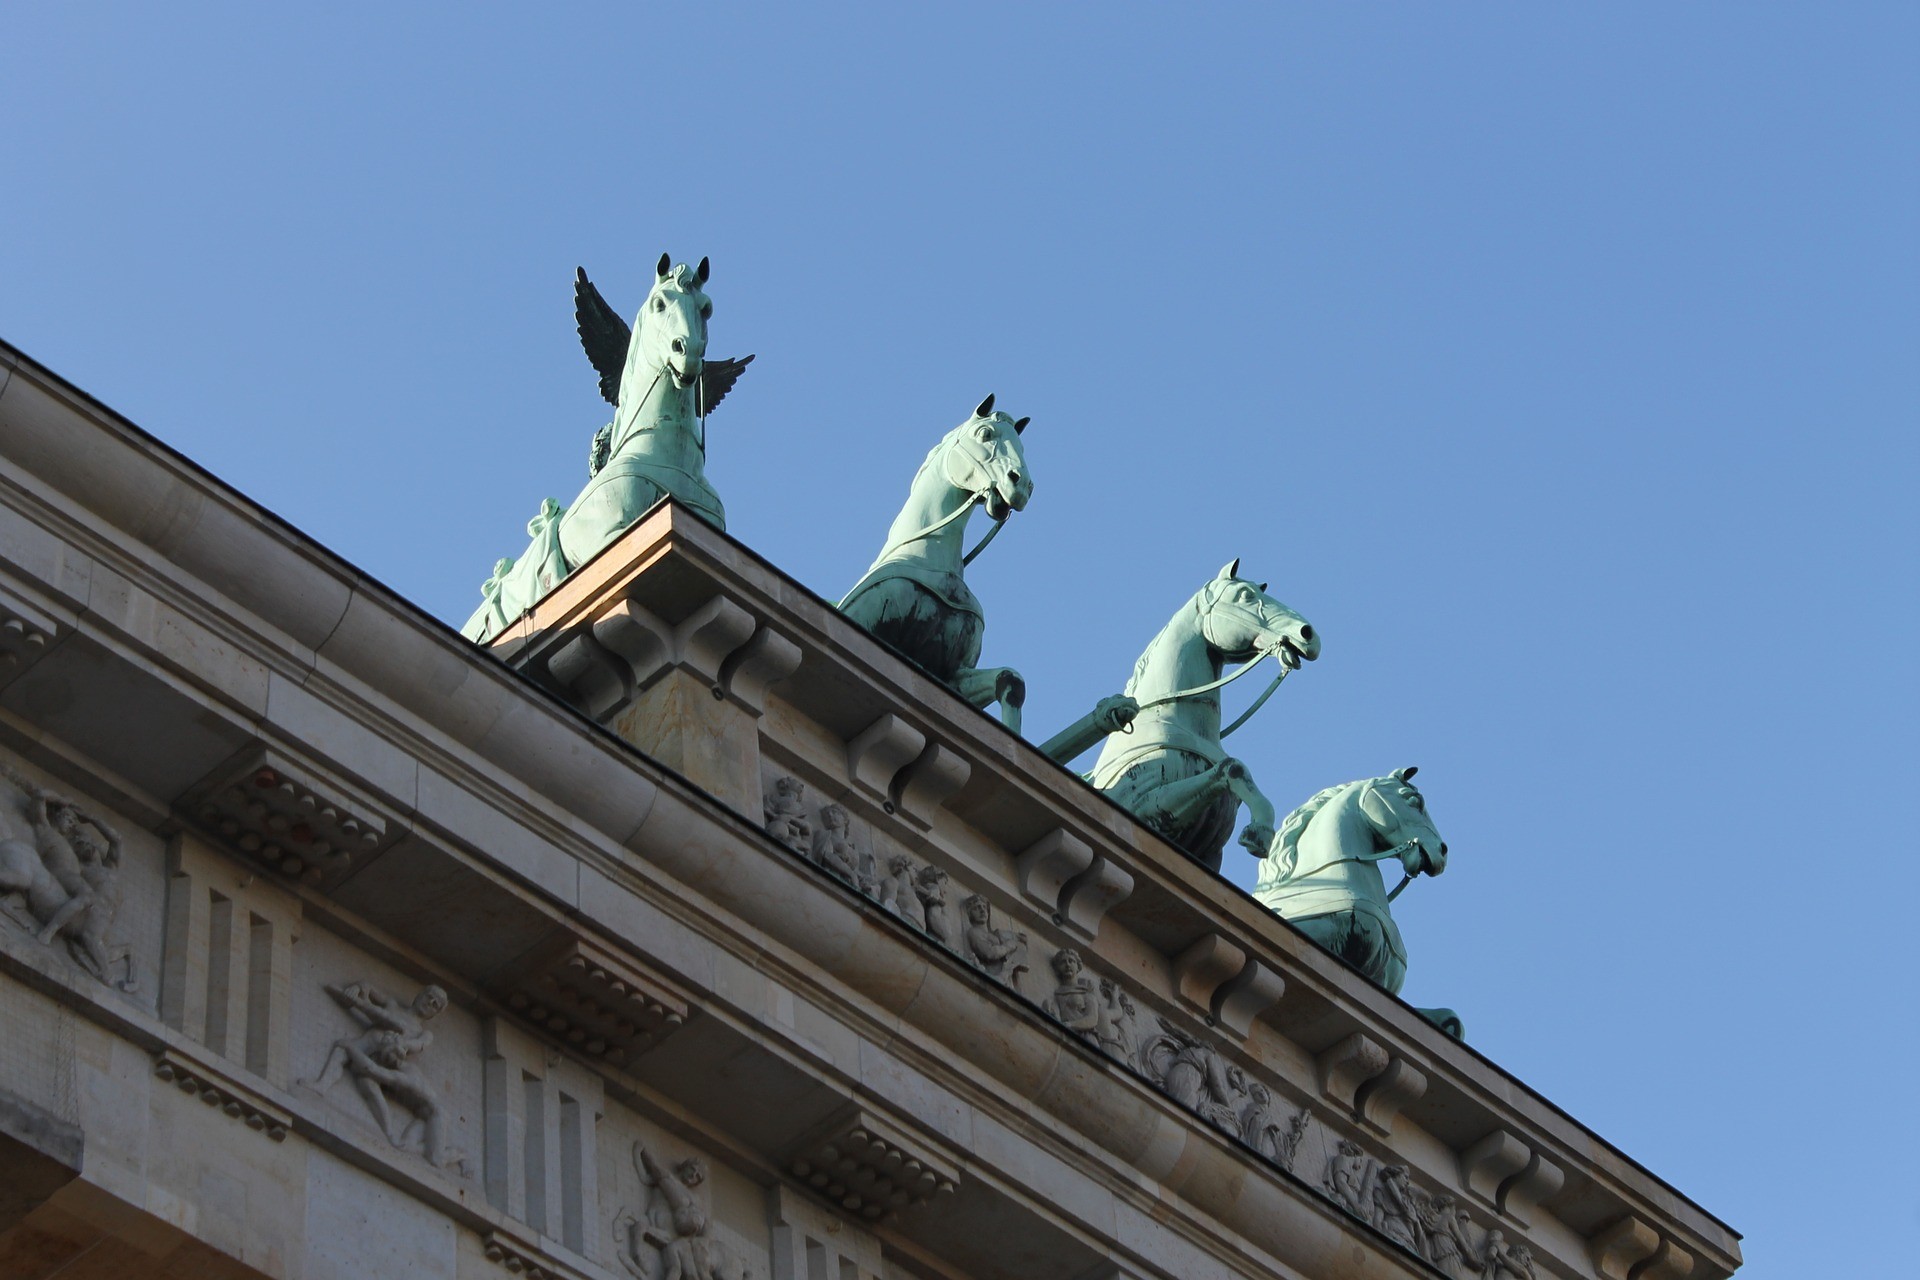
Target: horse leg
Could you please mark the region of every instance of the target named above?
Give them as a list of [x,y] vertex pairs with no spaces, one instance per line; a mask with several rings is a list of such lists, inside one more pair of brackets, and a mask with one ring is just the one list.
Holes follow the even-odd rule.
[[1166,783],[1153,789],[1136,805],[1130,805],[1136,816],[1149,826],[1164,833],[1181,830],[1198,819],[1219,796],[1231,788],[1224,761],[1185,779]]
[[970,704],[981,710],[997,702],[1004,725],[1017,734],[1021,732],[1022,712],[1026,689],[1024,680],[1016,670],[1004,668],[963,668],[954,674],[953,687]]

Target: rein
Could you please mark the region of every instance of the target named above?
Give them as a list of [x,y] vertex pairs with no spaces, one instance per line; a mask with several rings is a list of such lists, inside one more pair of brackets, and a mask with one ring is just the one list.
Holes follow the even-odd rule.
[[[1151,708],[1193,698],[1226,686],[1249,672],[1269,654],[1261,653],[1224,676],[1213,681],[1165,694],[1140,704],[1139,711],[1143,712]],[[1289,673],[1284,664],[1270,684],[1242,714],[1219,733],[1222,739],[1230,735],[1249,720],[1269,699]],[[1128,734],[1134,731],[1130,722],[1122,730]]]
[[[836,607],[843,608],[851,598],[878,576],[890,554],[909,544],[932,536],[956,521],[966,518],[975,506],[985,502],[989,491],[983,490],[970,494],[954,512],[883,548],[875,564],[841,599]],[[1010,508],[1008,513],[995,520],[992,527],[972,550],[965,553],[961,562],[962,568],[970,565],[1004,526],[1011,512]]]

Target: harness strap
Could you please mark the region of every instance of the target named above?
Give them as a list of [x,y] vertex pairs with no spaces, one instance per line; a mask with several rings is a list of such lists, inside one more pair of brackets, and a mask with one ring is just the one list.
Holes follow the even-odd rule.
[[[953,513],[895,542],[890,542],[883,548],[875,564],[841,599],[836,607],[843,608],[853,596],[881,575],[890,554],[911,543],[931,536],[955,521],[966,517],[974,507],[986,501],[987,491],[972,493]],[[1005,525],[1007,517],[1003,515],[972,550],[964,555],[961,563],[963,568],[972,562]]]
[[1222,687],[1231,683],[1247,673],[1268,655],[1261,653],[1226,675],[1210,682],[1172,692],[1141,703],[1139,709],[1143,711],[1158,706],[1195,697]]

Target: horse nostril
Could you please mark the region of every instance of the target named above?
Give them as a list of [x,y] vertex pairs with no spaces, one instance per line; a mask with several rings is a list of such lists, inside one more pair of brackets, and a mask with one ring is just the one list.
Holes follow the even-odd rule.
[[1439,853],[1442,858],[1446,858],[1448,850],[1446,844],[1443,840],[1439,847]]
[[1303,624],[1300,634],[1302,640],[1310,642],[1314,639],[1314,630],[1310,624]]
[[1009,472],[1010,482],[1017,485],[1021,480],[1021,475],[1016,469]]
[[672,350],[677,354],[684,354],[685,350],[685,340],[677,337],[672,340]]

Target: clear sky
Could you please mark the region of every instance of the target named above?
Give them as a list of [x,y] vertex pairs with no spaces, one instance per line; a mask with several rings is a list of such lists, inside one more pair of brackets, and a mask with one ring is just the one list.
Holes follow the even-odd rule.
[[[865,569],[924,451],[989,391],[1022,416],[1037,493],[971,575],[989,614],[986,659],[1026,673],[1030,732],[1041,738],[1122,684],[1140,647],[1205,578],[1234,556],[1321,630],[1326,650],[1232,744],[1284,810],[1322,786],[1416,763],[1453,864],[1400,899],[1414,1002],[1458,1007],[1476,1046],[1743,1232],[1753,1278],[1909,1275],[1920,1216],[1913,969],[1916,475],[1920,377],[1920,7],[1908,4],[658,6],[119,6],[18,2],[0,16],[0,333],[374,575],[457,625],[544,495],[571,500],[604,410],[572,329],[569,280],[578,263],[630,314],[660,252],[714,259],[712,353],[760,355],[711,424],[711,473],[739,538],[830,598]],[[1250,885],[1253,860],[1230,850],[1228,874]]]

